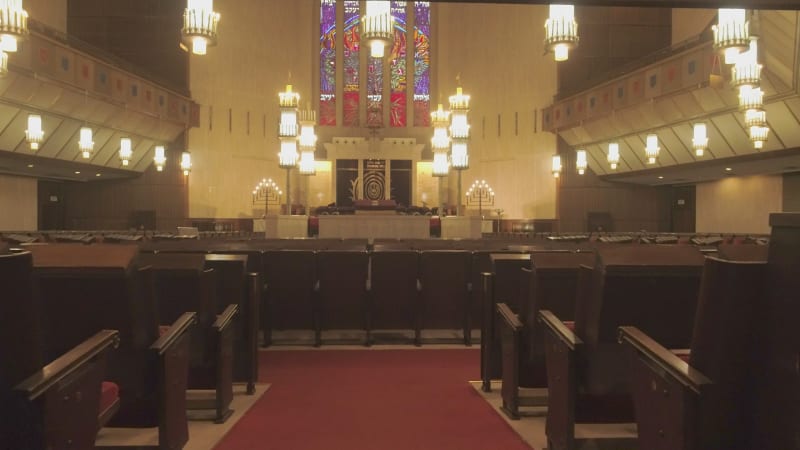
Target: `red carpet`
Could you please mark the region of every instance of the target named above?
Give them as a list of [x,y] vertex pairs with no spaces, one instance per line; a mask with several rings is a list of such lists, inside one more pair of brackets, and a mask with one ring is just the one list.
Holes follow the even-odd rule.
[[474,350],[422,350],[273,351],[261,353],[261,380],[273,384],[214,450],[280,449],[337,450],[406,450],[410,449],[441,450],[531,450],[466,381],[479,379],[479,352]]

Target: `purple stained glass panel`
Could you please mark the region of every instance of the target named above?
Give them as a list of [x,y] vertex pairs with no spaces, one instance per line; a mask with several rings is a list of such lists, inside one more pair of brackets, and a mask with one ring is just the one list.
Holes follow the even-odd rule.
[[359,126],[359,68],[360,62],[359,58],[360,46],[360,2],[356,0],[345,0],[344,5],[344,38],[343,42],[344,76],[344,89],[343,126]]
[[382,103],[383,83],[383,60],[379,58],[372,58],[370,55],[367,59],[367,125],[371,127],[378,127],[383,126],[383,107]]
[[430,2],[426,1],[417,1],[414,6],[415,10],[415,18],[414,43],[415,47],[414,64],[414,126],[430,126]]
[[391,12],[395,21],[395,28],[394,33],[395,37],[393,46],[389,55],[390,61],[390,83],[391,95],[390,126],[395,127],[405,127],[407,124],[407,107],[406,99],[407,71],[406,57],[407,19],[406,9],[408,1],[391,0]]
[[336,23],[336,0],[321,0],[320,7],[320,126],[336,126],[336,64],[335,45]]

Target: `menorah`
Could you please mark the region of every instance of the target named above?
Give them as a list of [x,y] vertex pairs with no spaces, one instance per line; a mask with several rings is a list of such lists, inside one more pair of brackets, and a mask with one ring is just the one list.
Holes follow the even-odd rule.
[[466,202],[468,206],[477,204],[479,208],[479,215],[482,219],[482,206],[490,206],[494,205],[494,193],[492,189],[485,180],[476,180],[470,187],[466,193]]
[[263,179],[255,188],[252,192],[252,201],[253,205],[263,202],[265,209],[264,216],[266,217],[268,213],[268,207],[270,204],[279,206],[281,198],[282,192],[276,183],[271,179]]

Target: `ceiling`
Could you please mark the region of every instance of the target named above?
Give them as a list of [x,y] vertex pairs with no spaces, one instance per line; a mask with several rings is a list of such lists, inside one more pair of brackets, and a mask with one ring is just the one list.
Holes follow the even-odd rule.
[[[66,59],[74,66],[79,62],[91,61],[89,66],[98,70],[103,66],[115,79],[123,79],[142,91],[156,85],[124,70],[111,62],[70,47],[64,43],[31,31],[31,40],[10,58],[8,75],[0,79],[0,173],[64,180],[87,181],[136,177],[153,163],[153,149],[155,145],[166,145],[169,159],[169,145],[181,135],[188,125],[180,119],[166,116],[154,107],[148,110],[142,107],[143,100],[132,104],[128,98],[103,94],[95,90],[97,82],[84,87],[77,84],[77,69],[69,73],[69,77],[53,75],[37,69],[33,55],[37,49],[47,47],[59,57]],[[37,151],[32,151],[24,138],[29,113],[41,114],[44,139]],[[93,128],[94,149],[89,159],[83,159],[78,148],[79,131],[84,125]],[[130,137],[133,145],[133,155],[129,165],[124,168],[118,156],[120,137]],[[161,95],[187,102],[191,100],[161,87]]]
[[[707,81],[693,88],[679,91],[615,110],[606,115],[557,130],[558,134],[574,149],[587,149],[590,170],[606,179],[652,185],[715,180],[731,174],[779,173],[798,170],[800,155],[800,96],[797,89],[798,39],[798,13],[793,11],[762,11],[760,15],[762,28],[759,50],[764,67],[761,86],[765,93],[765,108],[770,129],[769,139],[761,151],[755,149],[749,139],[742,112],[738,110],[737,90],[727,85],[722,88],[712,88]],[[703,157],[696,157],[692,145],[692,123],[702,120],[707,123],[709,148]],[[647,164],[644,152],[646,136],[650,133],[657,133],[661,150],[656,165]],[[617,170],[611,170],[606,160],[608,145],[612,141],[619,142],[620,162]],[[734,167],[734,171],[725,171],[725,167]],[[723,66],[722,70],[729,71],[731,66]],[[781,152],[777,158],[772,152]]]

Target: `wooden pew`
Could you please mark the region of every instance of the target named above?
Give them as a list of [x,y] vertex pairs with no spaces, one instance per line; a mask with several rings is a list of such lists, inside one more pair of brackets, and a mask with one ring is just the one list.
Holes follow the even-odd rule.
[[587,289],[596,255],[591,252],[537,252],[531,254],[531,270],[522,269],[523,276],[520,285],[522,300],[517,314],[503,302],[496,305],[500,315],[499,332],[502,348],[502,385],[501,394],[503,401],[502,411],[512,419],[518,419],[520,406],[545,406],[546,399],[530,389],[547,388],[545,367],[544,338],[542,327],[537,320],[539,310],[549,310],[563,321],[575,321],[575,300],[580,289]]
[[519,254],[490,253],[489,258],[491,265],[491,284],[484,283],[481,289],[472,289],[482,291],[481,352],[481,369],[482,391],[491,392],[491,380],[500,378],[502,374],[501,342],[497,323],[496,306],[500,301],[506,304],[514,311],[519,311],[520,305],[520,284],[521,268],[531,266],[531,255],[527,253]]
[[470,297],[470,274],[471,252],[462,250],[423,250],[420,255],[421,313],[422,329],[462,329],[464,345],[471,346]]
[[155,277],[155,289],[160,321],[168,323],[188,311],[195,311],[197,315],[197,327],[193,334],[191,346],[188,389],[214,389],[216,394],[212,400],[199,399],[186,402],[190,409],[215,409],[214,423],[224,423],[233,412],[230,407],[233,397],[233,347],[236,331],[234,323],[238,310],[238,303],[226,304],[220,314],[216,313],[219,308],[217,300],[216,273],[211,269],[205,269],[205,255],[176,253],[142,254],[139,263],[151,266]]
[[[687,348],[690,341],[704,256],[692,246],[616,246],[598,249],[596,263],[593,270],[590,293],[579,292],[576,302],[576,319],[574,332],[548,310],[540,310],[539,315],[545,327],[545,353],[548,388],[548,411],[546,425],[548,448],[552,450],[574,450],[582,440],[575,437],[575,423],[625,423],[634,421],[626,353],[624,348],[617,343],[617,327],[625,325],[636,326],[671,348]],[[616,443],[616,448],[631,448],[631,439],[625,439]]]
[[734,261],[751,261],[755,262],[762,261],[767,261],[768,258],[769,246],[765,245],[751,244],[720,244],[717,250],[717,256],[722,259]]
[[369,259],[367,251],[327,250],[317,253],[317,283],[315,290],[317,297],[317,308],[320,326],[319,330],[364,330],[366,334],[364,342],[366,346],[371,344],[371,328],[367,303]]
[[753,412],[755,400],[755,372],[759,364],[757,334],[759,311],[766,280],[766,262],[736,262],[707,257],[701,285],[690,352],[686,361],[668,350],[636,327],[624,326],[619,328],[619,339],[630,352],[632,364],[632,389],[636,413],[639,448],[653,450],[727,449],[751,449],[760,448],[753,435]]
[[163,333],[159,333],[151,270],[137,265],[138,247],[107,244],[83,245],[63,244],[30,246],[33,257],[35,281],[44,304],[45,336],[48,354],[58,354],[103,329],[118,329],[120,340],[119,349],[112,354],[108,364],[106,378],[119,386],[120,408],[107,425],[114,427],[139,428],[158,428],[158,446],[149,448],[182,448],[188,440],[185,394],[189,360],[189,332],[196,319],[194,313],[184,313]]
[[317,319],[313,301],[316,278],[316,260],[314,250],[268,250],[263,253],[264,295],[264,300],[262,307],[265,346],[272,341],[272,330],[313,330],[315,335],[315,345],[321,345],[321,333]]
[[258,380],[258,337],[260,313],[259,308],[261,301],[263,285],[260,273],[254,272],[248,272],[249,262],[249,256],[245,254],[207,254],[205,258],[205,267],[212,269],[217,274],[216,281],[217,314],[222,314],[229,304],[237,304],[239,315],[236,324],[237,330],[234,341],[234,351],[233,380],[237,382],[245,382],[247,386],[247,392],[250,396],[255,393],[255,384]]
[[6,246],[0,249],[0,284],[2,291],[0,302],[0,450],[19,449],[42,450],[54,448],[93,448],[99,424],[109,419],[119,409],[119,397],[113,395],[115,386],[109,386],[109,395],[101,396],[101,385],[105,375],[108,355],[119,342],[118,331],[103,329],[50,362],[45,356],[41,301],[34,293],[32,277],[32,258],[29,252],[10,254]]
[[370,262],[370,272],[369,307],[372,329],[409,329],[414,330],[414,342],[417,346],[421,345],[420,303],[419,266],[419,252],[411,250],[380,250],[371,253]]

